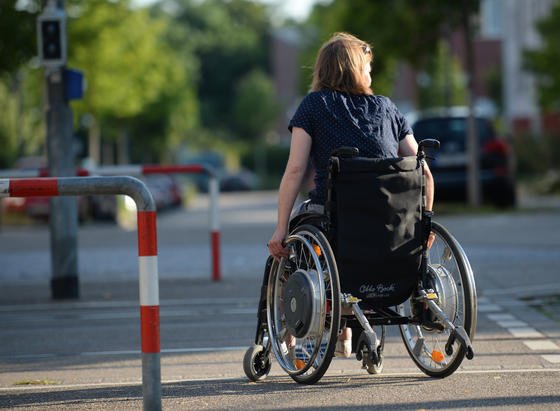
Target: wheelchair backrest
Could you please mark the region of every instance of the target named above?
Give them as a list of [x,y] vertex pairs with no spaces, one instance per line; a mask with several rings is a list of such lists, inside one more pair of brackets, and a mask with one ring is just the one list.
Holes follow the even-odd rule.
[[329,238],[335,254],[341,285],[341,291],[362,299],[365,305],[372,307],[387,307],[398,304],[408,299],[418,283],[422,249],[422,189],[423,179],[422,168],[417,157],[379,159],[358,157],[348,158],[343,156],[331,158],[327,212],[329,223]]

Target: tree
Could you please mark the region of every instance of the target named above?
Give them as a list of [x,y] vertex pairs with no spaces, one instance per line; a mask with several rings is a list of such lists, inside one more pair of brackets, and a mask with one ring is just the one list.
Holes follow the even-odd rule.
[[426,66],[426,70],[421,76],[419,95],[419,105],[422,107],[444,107],[462,105],[466,105],[467,101],[466,78],[459,59],[451,54],[449,47],[446,41],[440,40],[437,45],[435,56]]
[[[74,106],[78,120],[86,115],[94,120],[90,138],[96,139],[95,132],[102,127],[104,136],[116,140],[130,138],[152,150],[150,157],[154,160],[161,156],[171,139],[169,123],[177,107],[187,110],[181,115],[192,121],[183,123],[185,129],[177,132],[184,132],[196,122],[197,110],[192,91],[194,86],[189,79],[176,52],[166,43],[164,35],[168,22],[164,17],[152,17],[147,9],[132,9],[128,0],[98,0],[89,2],[75,2],[67,7],[74,17],[69,23],[69,64],[83,70],[88,86],[83,100],[76,102]],[[179,103],[183,98],[189,101]]]
[[236,97],[232,113],[233,114],[236,133],[242,139],[253,143],[262,138],[265,133],[270,130],[278,114],[279,106],[275,96],[274,86],[269,77],[260,70],[255,70],[246,75],[239,83],[236,92]]
[[558,0],[548,16],[539,22],[536,27],[542,39],[542,47],[538,49],[525,51],[525,66],[536,74],[538,84],[540,104],[546,109],[560,109],[560,73],[558,69],[560,62],[560,3]]
[[37,3],[32,1],[25,3],[26,8],[16,8],[18,2],[10,0],[0,0],[0,105],[2,112],[0,119],[0,167],[11,167],[19,156],[27,154],[36,154],[41,146],[44,139],[44,133],[40,94],[39,72],[31,67],[30,62],[36,54],[35,36],[35,24],[38,8]]
[[166,10],[173,10],[169,14],[174,22],[168,29],[168,39],[174,48],[194,53],[199,64],[199,70],[197,94],[200,102],[201,126],[208,130],[213,130],[215,134],[238,138],[243,136],[231,134],[240,131],[238,125],[239,121],[235,106],[239,107],[236,102],[238,87],[248,73],[258,69],[268,77],[269,67],[268,45],[270,24],[266,7],[256,2],[245,0],[207,0],[203,2],[192,0],[161,1],[157,8],[160,13]]
[[[462,9],[454,1],[442,0],[425,0],[421,1],[409,0],[357,0],[351,1],[335,0],[327,4],[318,4],[314,8],[309,20],[318,29],[311,53],[315,54],[318,46],[335,31],[347,31],[373,44],[374,58],[373,70],[374,74],[373,84],[376,92],[389,93],[394,74],[389,71],[394,70],[396,60],[404,60],[417,69],[424,69],[434,55],[434,50],[443,34],[444,27],[450,30],[461,26]],[[467,0],[472,11],[478,8],[478,0]]]
[[35,38],[36,5],[32,2],[27,9],[16,9],[17,0],[0,0],[0,74],[10,74],[15,73],[20,66],[28,62],[36,53]]

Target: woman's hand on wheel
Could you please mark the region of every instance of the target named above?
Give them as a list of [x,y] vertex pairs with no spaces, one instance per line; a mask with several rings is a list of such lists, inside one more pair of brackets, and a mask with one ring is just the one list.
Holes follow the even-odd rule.
[[427,249],[430,250],[435,240],[436,236],[436,234],[432,231],[431,231],[428,236],[427,243]]
[[278,260],[283,257],[288,257],[289,253],[288,254],[288,249],[285,245],[285,241],[286,235],[285,231],[279,230],[277,229],[273,234],[267,245],[270,253],[274,258]]

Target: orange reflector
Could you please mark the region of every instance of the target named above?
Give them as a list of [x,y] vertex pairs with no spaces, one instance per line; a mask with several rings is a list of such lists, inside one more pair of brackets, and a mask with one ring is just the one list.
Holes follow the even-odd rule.
[[321,249],[318,244],[313,244],[313,249],[314,247],[315,253],[319,256],[323,255],[322,254]]
[[299,370],[303,369],[305,366],[305,362],[303,360],[299,359],[295,359],[294,362],[294,366]]
[[433,350],[431,354],[431,356],[432,360],[438,363],[441,363],[444,359],[444,355],[441,351]]

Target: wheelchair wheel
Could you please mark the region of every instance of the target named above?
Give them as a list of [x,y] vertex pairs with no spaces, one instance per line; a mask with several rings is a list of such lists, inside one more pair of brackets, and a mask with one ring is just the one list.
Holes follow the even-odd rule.
[[261,345],[254,344],[245,353],[243,361],[243,368],[246,375],[249,380],[254,382],[265,379],[269,373],[271,368],[271,362],[270,355],[267,355],[263,346]]
[[[438,304],[455,326],[462,326],[472,340],[474,336],[477,320],[477,313],[476,292],[473,272],[466,256],[460,245],[455,239],[443,226],[436,222],[432,222],[432,230],[437,237],[429,251],[428,260],[428,278],[430,285],[438,294]],[[466,353],[465,349],[456,342],[446,351],[446,344],[450,335],[450,331],[446,329],[442,330],[421,325],[406,324],[400,326],[401,334],[408,352],[413,360],[420,369],[429,376],[443,378],[453,373],[460,365]],[[400,314],[406,316],[412,316],[412,309],[410,300],[398,307]]]
[[312,384],[318,381],[328,369],[334,353],[340,322],[340,302],[338,273],[331,248],[324,234],[313,225],[302,225],[294,230],[288,237],[286,241],[290,257],[281,259],[272,269],[268,284],[267,297],[267,312],[268,332],[274,353],[280,366],[298,383]]

